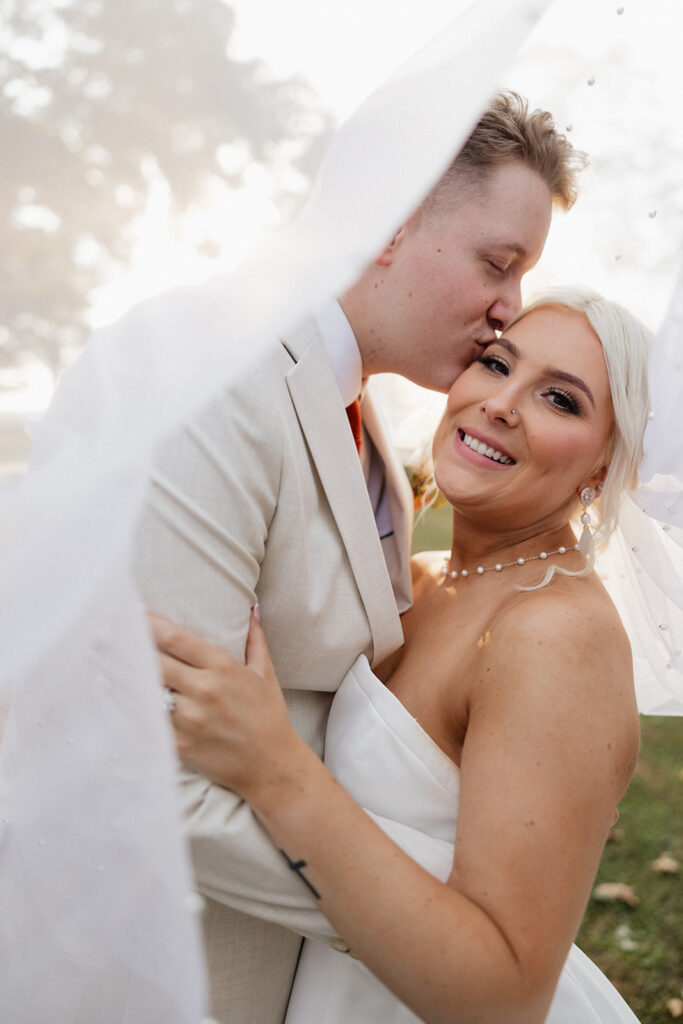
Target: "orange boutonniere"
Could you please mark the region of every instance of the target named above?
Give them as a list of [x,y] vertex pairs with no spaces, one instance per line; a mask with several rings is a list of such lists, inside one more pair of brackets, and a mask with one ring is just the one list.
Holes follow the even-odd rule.
[[418,466],[406,466],[405,470],[413,493],[415,511],[422,511],[428,508],[436,508],[445,504],[445,499],[436,486],[431,467],[423,463]]

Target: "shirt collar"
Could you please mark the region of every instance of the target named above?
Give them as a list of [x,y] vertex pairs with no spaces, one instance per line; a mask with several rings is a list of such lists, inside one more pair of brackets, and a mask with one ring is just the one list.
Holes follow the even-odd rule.
[[348,406],[358,398],[361,391],[362,381],[362,362],[359,347],[350,324],[337,299],[330,299],[315,311],[313,315],[325,350],[330,362],[341,396],[344,406]]

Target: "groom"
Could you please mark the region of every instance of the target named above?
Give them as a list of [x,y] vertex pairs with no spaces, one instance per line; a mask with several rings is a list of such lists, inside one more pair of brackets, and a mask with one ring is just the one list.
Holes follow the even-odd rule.
[[[232,388],[166,444],[159,457],[139,543],[138,577],[148,609],[197,632],[242,658],[251,607],[258,601],[274,664],[296,729],[320,755],[331,696],[360,652],[376,664],[402,644],[399,614],[411,605],[409,564],[412,498],[402,469],[387,444],[363,382],[372,373],[397,372],[424,386],[445,391],[519,307],[521,276],[541,257],[554,201],[568,209],[575,196],[575,154],[544,112],[531,113],[514,93],[495,98],[448,171],[417,210],[339,302],[330,301],[281,341],[238,388]],[[182,773],[181,790],[199,890],[205,895],[204,927],[215,1017],[224,1024],[281,1024],[303,933],[335,942],[328,926],[247,807],[235,795],[186,770]]]

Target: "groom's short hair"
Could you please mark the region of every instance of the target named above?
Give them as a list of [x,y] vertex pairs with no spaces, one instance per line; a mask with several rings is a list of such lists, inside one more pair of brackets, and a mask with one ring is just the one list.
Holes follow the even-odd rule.
[[527,100],[514,91],[506,91],[497,94],[474,128],[447,170],[423,201],[422,208],[424,213],[444,212],[449,202],[458,199],[463,187],[484,189],[489,171],[506,163],[519,161],[538,173],[548,186],[555,204],[567,210],[573,205],[578,193],[577,176],[586,163],[586,156],[574,148],[565,135],[558,131],[550,113],[538,109],[530,112]]

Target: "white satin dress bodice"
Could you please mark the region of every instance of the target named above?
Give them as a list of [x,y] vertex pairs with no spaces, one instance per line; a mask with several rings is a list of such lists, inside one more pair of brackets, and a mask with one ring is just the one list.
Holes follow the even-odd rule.
[[[326,733],[325,762],[332,773],[361,805],[378,815],[410,826],[453,848],[456,830],[459,792],[459,770],[392,693],[374,676],[364,655],[360,656],[344,679],[334,699]],[[406,1007],[353,956],[322,944],[306,940],[297,971],[285,1024],[419,1024],[420,1019]],[[569,954],[546,1024],[638,1024],[637,1019],[599,969],[575,945]],[[443,882],[450,871],[445,858]]]

